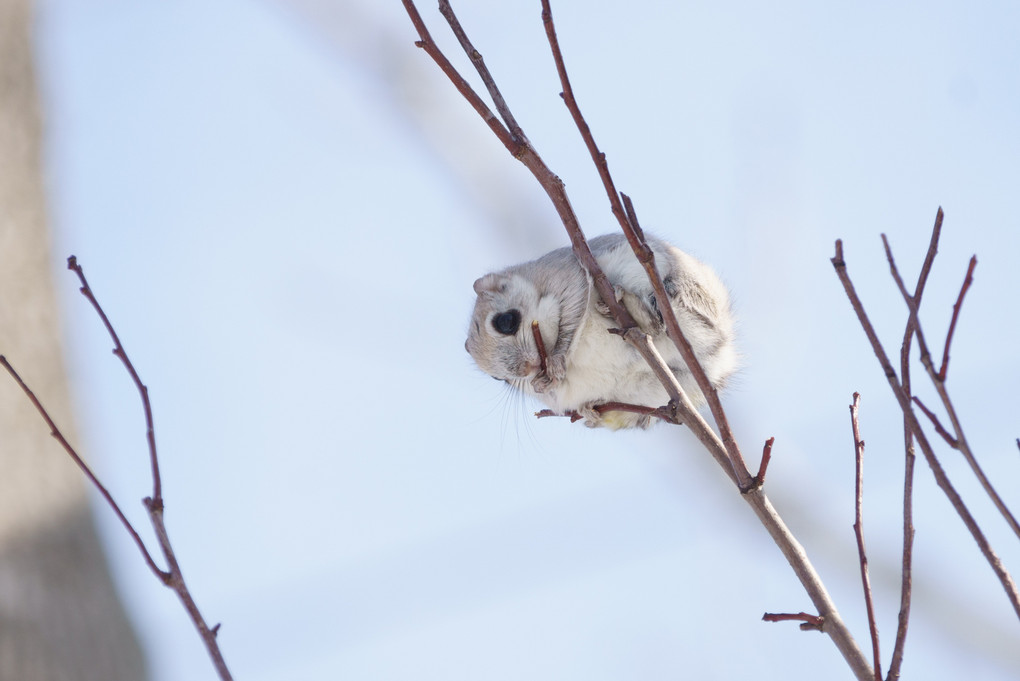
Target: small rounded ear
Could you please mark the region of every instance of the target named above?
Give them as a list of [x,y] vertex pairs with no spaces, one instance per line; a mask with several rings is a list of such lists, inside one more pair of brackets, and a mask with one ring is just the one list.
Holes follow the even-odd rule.
[[485,292],[495,292],[503,290],[505,285],[496,274],[490,273],[476,280],[472,286],[476,294],[480,295]]

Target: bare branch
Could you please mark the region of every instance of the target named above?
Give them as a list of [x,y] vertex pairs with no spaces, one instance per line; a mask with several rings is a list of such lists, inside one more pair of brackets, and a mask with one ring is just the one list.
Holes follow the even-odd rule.
[[[627,412],[651,416],[675,425],[679,424],[672,406],[652,407],[619,402],[607,402],[593,407],[593,409],[601,415],[611,411]],[[581,414],[575,411],[570,411],[559,413],[549,409],[544,409],[535,413],[536,418],[557,417],[569,417],[572,423],[584,418]]]
[[652,258],[651,252],[631,227],[608,169],[605,154],[599,150],[589,127],[578,106],[571,86],[558,40],[549,0],[542,0],[542,18],[562,89],[561,95],[590,153],[608,195],[612,211],[639,258]]
[[[901,599],[896,636],[887,679],[893,681],[899,679],[902,663],[909,620],[912,595],[912,550],[915,531],[912,520],[912,509],[914,470],[916,459],[913,434],[906,416],[904,414],[904,448],[903,541],[901,577]],[[937,250],[944,214],[939,206],[936,216],[928,249],[919,274],[913,298],[919,308]],[[910,395],[910,349],[917,322],[913,317],[909,317],[905,327],[900,356],[901,378],[904,391]]]
[[50,428],[52,434],[100,493],[120,520],[141,552],[146,563],[163,584],[174,591],[184,606],[204,643],[215,668],[223,681],[231,681],[232,677],[216,641],[219,625],[210,629],[201,614],[186,584],[163,521],[164,506],[155,440],[152,411],[147,389],[129,358],[112,324],[93,293],[76,258],[72,255],[68,260],[68,268],[76,273],[81,283],[80,291],[91,304],[114,342],[114,354],[120,359],[138,389],[145,415],[148,448],[153,480],[153,496],[142,499],[157,537],[157,542],[168,565],[168,571],[160,569],[138,534],[106,488],[68,442],[36,396],[4,357],[0,356],[0,363],[16,381]]
[[421,39],[414,44],[422,48],[436,63],[443,72],[451,81],[458,91],[481,117],[493,133],[515,157],[521,147],[527,143],[523,140],[514,139],[512,134],[497,118],[440,50],[433,40],[426,26],[412,0],[403,0],[404,6]]
[[[626,194],[621,194],[628,216],[628,223],[633,231],[635,238],[640,239],[643,248],[635,249],[635,253],[643,264],[655,294],[657,306],[661,313],[669,336],[680,352],[704,396],[719,430],[723,442],[742,491],[746,491],[753,483],[742,454],[736,441],[715,387],[711,382],[697,358],[692,347],[680,328],[676,315],[662,279],[655,267],[653,250],[645,243],[643,231],[640,227],[632,201]],[[604,156],[601,162],[605,165]]]
[[947,443],[951,447],[955,449],[959,448],[959,443],[950,435],[942,425],[935,414],[927,408],[917,396],[913,396],[912,400],[922,411],[929,419],[935,428],[937,432]]
[[[1020,599],[1015,582],[998,557],[967,507],[949,480],[944,470],[938,461],[911,407],[910,397],[903,389],[879,339],[866,313],[847,272],[841,239],[835,242],[835,255],[831,260],[837,275],[843,285],[849,300],[856,314],[905,417],[939,485],[961,518],[1002,585],[1016,613],[1020,617]],[[911,317],[916,319],[916,307],[912,308]]]
[[[549,169],[522,135],[522,141],[516,141],[454,69],[429,36],[412,0],[402,1],[421,38],[416,44],[424,49],[447,75],[512,155],[529,169],[546,192],[558,213],[570,238],[576,257],[591,276],[595,287],[620,327],[620,335],[641,354],[671,397],[669,407],[676,419],[687,425],[740,490],[791,566],[823,618],[825,629],[860,681],[869,681],[873,675],[869,663],[858,647],[804,551],[761,489],[753,489],[751,477],[739,456],[731,455],[731,450],[739,454],[734,442],[724,443],[695,409],[674,375],[662,359],[650,337],[639,329],[626,308],[617,301],[611,285],[592,254],[565,192],[562,181]],[[709,383],[705,396],[711,404],[719,402]],[[695,374],[697,364],[691,353],[683,355]],[[720,429],[732,440],[724,420],[717,416]],[[664,293],[662,282],[658,279],[657,296]],[[662,310],[672,310],[670,305],[659,305]],[[651,281],[654,288],[658,276]]]
[[[624,329],[638,328],[636,323],[623,305],[615,301],[615,296],[611,295],[612,286],[602,271],[589,248],[561,181],[545,164],[522,132],[517,140],[500,122],[452,65],[432,39],[412,0],[401,0],[421,38],[415,44],[425,50],[506,147],[509,153],[529,169],[551,200],[570,237],[574,251],[581,263],[593,278],[594,284],[611,310],[614,316]],[[463,31],[451,7],[447,1],[444,16],[455,30]],[[492,81],[492,89],[498,93],[496,86]],[[468,50],[475,51],[467,41]]]
[[641,405],[635,405],[619,402],[611,401],[594,407],[601,414],[612,411],[621,411],[652,416],[675,424],[678,423],[674,415],[675,411],[670,405],[654,408]]
[[81,284],[80,292],[90,302],[102,321],[115,346],[113,352],[122,362],[139,392],[143,407],[146,426],[146,434],[153,484],[153,498],[161,499],[161,479],[155,441],[153,416],[147,388],[141,380],[134,366],[128,357],[120,340],[110,321],[94,295],[85,277],[83,269],[77,262],[76,256],[71,255],[67,262],[68,269],[75,272]]
[[[985,474],[968,443],[964,434],[961,422],[946,388],[945,382],[934,368],[922,328],[920,324],[917,305],[913,298],[907,293],[897,268],[887,238],[882,235],[884,245],[891,272],[916,324],[915,331],[921,352],[921,360],[940,398],[953,426],[956,444],[954,448],[961,452],[984,490],[1016,535],[1020,539],[1020,524]],[[972,258],[972,267],[977,261]],[[962,300],[962,293],[957,304]],[[947,350],[948,344],[951,339],[947,339]]]
[[899,679],[905,647],[912,597],[912,550],[915,531],[912,520],[912,506],[914,471],[916,459],[913,436],[908,420],[904,417],[905,460],[904,475],[903,520],[903,540],[901,578],[901,591],[900,608],[897,620],[897,631],[887,679],[893,681]]
[[860,394],[855,392],[850,407],[852,431],[854,441],[856,478],[855,491],[855,518],[854,527],[858,550],[862,583],[868,618],[869,628],[873,649],[873,662],[876,681],[882,681],[879,641],[874,609],[873,596],[870,581],[863,529],[863,464],[864,442],[861,438],[858,419],[859,415]]
[[568,417],[572,423],[581,420],[584,418],[580,413],[573,411],[558,412],[550,409],[543,409],[534,413],[535,418]]
[[953,312],[950,325],[944,347],[942,363],[938,373],[938,377],[940,381],[945,381],[947,374],[950,348],[964,297],[973,282],[973,273],[976,267],[977,261],[976,255],[971,258],[965,278],[958,296],[957,302],[953,305]]
[[934,259],[936,255],[944,217],[944,213],[940,205],[937,210],[936,216],[928,248],[919,274],[918,281],[915,288],[914,299],[919,308],[925,286],[932,267]]
[[[644,267],[654,290],[657,303],[669,336],[680,352],[710,407],[739,487],[743,490],[749,489],[753,482],[734,437],[716,390],[700,365],[689,342],[681,331],[661,277],[655,267],[653,251],[644,240],[630,198],[618,192],[612,179],[604,153],[600,151],[578,105],[571,86],[556,33],[549,0],[542,0],[542,18],[563,91],[562,97],[587,147],[605,188],[612,210],[637,257]],[[628,205],[625,209],[620,196]]]
[[823,616],[813,615],[803,612],[799,613],[765,613],[762,618],[763,621],[771,622],[790,621],[799,621],[803,623],[799,626],[803,630],[811,630],[824,631],[825,619]]
[[474,48],[453,11],[448,0],[439,0],[439,11],[446,19],[465,52],[470,58],[487,89],[496,108],[513,137],[517,142],[528,143],[527,139],[505,101],[485,63],[480,52]]
[[110,493],[65,437],[48,412],[34,393],[5,357],[0,354],[0,363],[17,383],[39,413],[50,429],[50,435],[54,437],[108,504],[127,531],[138,548],[150,570],[165,584],[169,584],[170,574],[159,567],[155,562],[141,538]]
[[175,592],[184,607],[205,644],[208,653],[222,681],[232,681],[232,677],[218,644],[217,637],[221,624],[209,628],[184,580],[183,574],[171,544],[163,519],[163,501],[146,497],[143,502],[146,507],[160,546],[169,566],[170,580],[167,585]]
[[762,456],[758,472],[753,479],[754,487],[761,488],[764,484],[766,472],[771,459],[771,453],[775,438],[771,436],[764,444]]
[[[616,300],[612,285],[602,271],[588,245],[575,213],[566,194],[562,180],[549,169],[522,132],[521,140],[515,140],[470,87],[433,41],[412,0],[402,1],[421,39],[415,44],[425,50],[493,131],[511,154],[531,171],[552,202],[571,240],[573,251],[581,264],[591,276],[595,287],[621,329],[620,335],[641,354],[666,389],[682,420],[723,467],[735,483],[739,483],[723,444],[696,410],[674,375],[662,359],[649,336],[641,331],[625,306]],[[447,13],[455,18],[450,8]]]

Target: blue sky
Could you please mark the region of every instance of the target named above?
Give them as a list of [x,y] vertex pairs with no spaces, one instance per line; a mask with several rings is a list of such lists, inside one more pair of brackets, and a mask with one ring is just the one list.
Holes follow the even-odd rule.
[[[37,3],[37,57],[43,97],[55,269],[76,253],[153,395],[170,530],[191,586],[239,679],[605,679],[850,677],[827,638],[759,621],[762,612],[810,610],[809,602],[776,549],[694,439],[678,428],[612,434],[528,416],[532,410],[473,368],[463,348],[475,277],[567,243],[538,185],[505,152],[413,42],[416,36],[399,2],[149,2],[45,0]],[[980,260],[953,348],[950,383],[979,459],[1015,508],[1016,401],[1020,224],[1014,203],[1020,180],[1020,11],[1014,3],[630,3],[627,8],[563,0],[552,5],[575,91],[622,190],[633,196],[644,226],[714,265],[734,292],[745,367],[725,399],[740,442],[752,462],[766,437],[777,437],[767,491],[806,548],[859,641],[867,643],[853,537],[853,454],[846,406],[859,390],[866,452],[866,524],[886,665],[895,629],[902,445],[894,402],[829,264],[835,238],[843,238],[851,273],[884,339],[895,349],[906,315],[884,262],[879,233],[888,234],[907,278],[915,277],[938,205],[946,210],[944,237],[921,317],[938,350],[970,255]],[[904,671],[907,678],[1016,678],[1017,621],[987,566],[920,461],[917,472],[916,604]],[[529,138],[566,185],[587,234],[614,229],[601,187],[561,101],[535,0],[454,4]],[[58,274],[84,448],[140,527],[147,527],[139,499],[148,488],[142,421],[135,396],[69,274]],[[122,592],[147,645],[157,681],[214,677],[203,649],[173,595],[159,587],[107,512],[98,515]],[[963,464],[943,448],[941,456],[1009,566],[1020,566],[1018,546],[978,494]],[[468,69],[431,3],[419,7],[451,58]]]

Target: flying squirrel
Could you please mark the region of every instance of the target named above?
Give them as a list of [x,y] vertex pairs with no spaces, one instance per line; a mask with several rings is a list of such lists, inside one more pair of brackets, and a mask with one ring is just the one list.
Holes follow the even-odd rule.
[[[589,427],[648,428],[652,416],[615,410],[601,412],[594,407],[611,401],[655,408],[667,404],[669,396],[639,352],[608,331],[617,326],[591,279],[570,248],[560,248],[532,261],[484,275],[473,283],[477,298],[465,347],[482,371],[538,399],[557,414],[579,414]],[[661,239],[647,238],[680,328],[713,386],[719,389],[738,367],[738,355],[734,343],[734,323],[727,290],[712,268]],[[589,247],[613,287],[617,301],[624,305],[643,332],[647,334],[696,407],[704,403],[704,397],[676,347],[668,337],[647,274],[622,233],[591,238]],[[545,371],[532,327],[536,321],[546,353]]]

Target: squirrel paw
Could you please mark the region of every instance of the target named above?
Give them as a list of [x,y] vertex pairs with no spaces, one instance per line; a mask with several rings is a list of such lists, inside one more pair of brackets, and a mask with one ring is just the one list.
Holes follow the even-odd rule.
[[566,377],[566,366],[564,354],[554,354],[547,357],[546,364],[546,370],[536,375],[531,381],[532,387],[537,393],[544,393],[554,387]]
[[[596,310],[599,314],[608,317],[612,317],[612,312],[610,307],[601,297],[597,297],[595,304]],[[623,299],[626,292],[620,285],[614,285],[614,294],[616,302],[621,302]]]
[[651,415],[614,410],[602,411],[596,408],[599,403],[593,402],[581,406],[576,411],[584,420],[584,424],[588,427],[595,428],[604,427],[613,430],[635,428],[647,429],[652,425],[653,419]]
[[[623,304],[642,330],[654,336],[662,332],[664,326],[662,317],[653,295],[640,296],[616,284],[614,291],[616,301]],[[600,297],[595,303],[596,311],[607,317],[613,317],[610,308]]]
[[582,405],[576,410],[577,414],[583,418],[585,426],[592,428],[603,427],[603,416],[595,407],[597,403],[592,402]]

